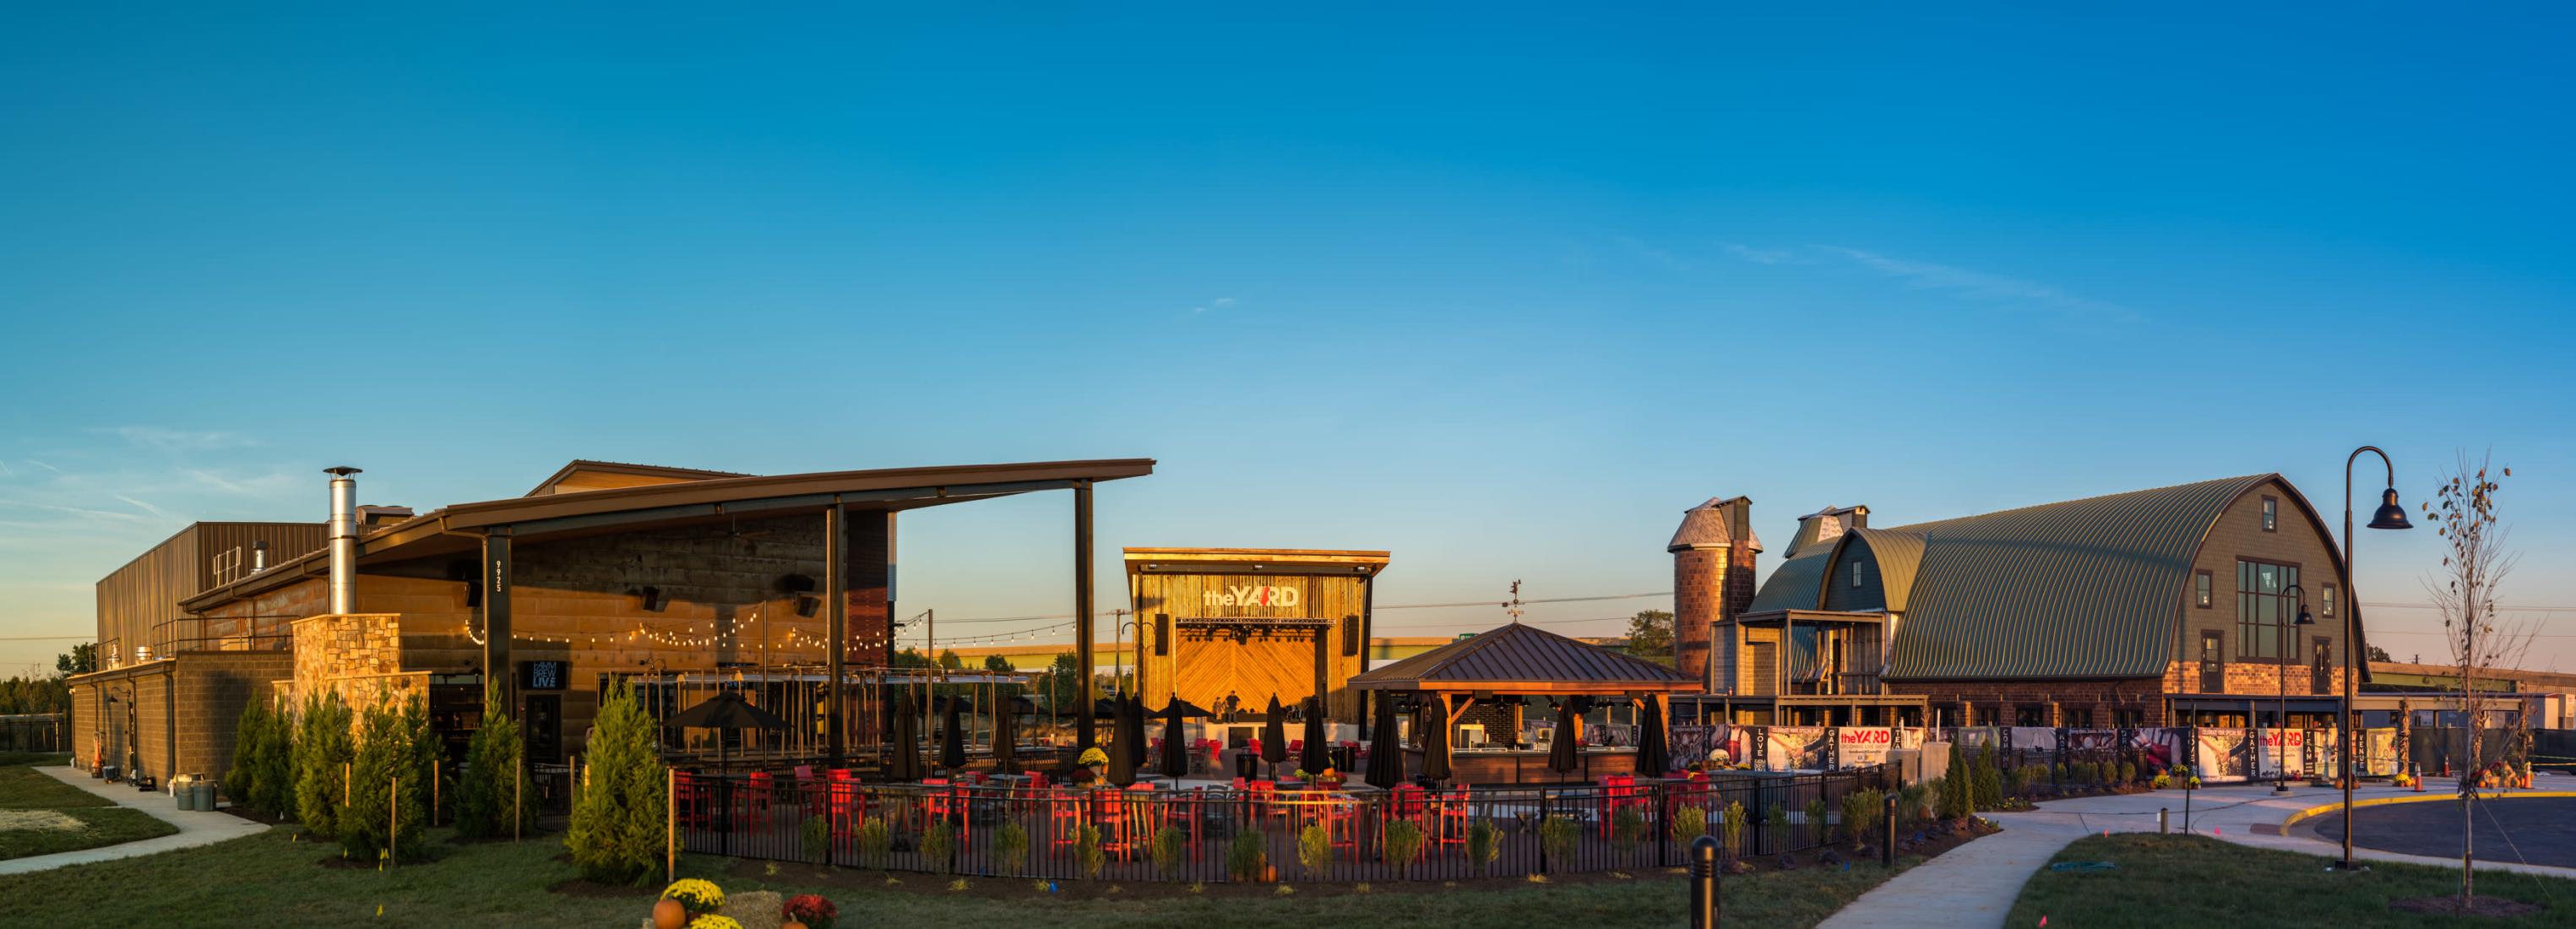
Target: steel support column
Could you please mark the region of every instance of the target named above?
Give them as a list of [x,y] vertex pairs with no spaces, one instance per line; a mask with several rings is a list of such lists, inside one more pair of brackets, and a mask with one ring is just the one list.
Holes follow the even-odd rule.
[[1080,701],[1075,710],[1078,721],[1077,748],[1086,749],[1097,744],[1092,709],[1097,699],[1094,671],[1093,588],[1094,560],[1092,532],[1093,522],[1093,488],[1088,480],[1075,484],[1074,540],[1075,604],[1075,630],[1080,682]]
[[511,610],[512,570],[512,538],[510,527],[496,527],[484,535],[484,594],[482,601],[484,636],[484,667],[487,693],[497,694],[499,707],[485,707],[485,713],[499,712],[512,719],[518,718],[515,679],[513,672]]
[[843,506],[837,498],[824,511],[824,519],[826,640],[825,721],[827,729],[827,754],[833,768],[845,766],[846,743],[843,721],[844,680],[847,645],[847,519]]

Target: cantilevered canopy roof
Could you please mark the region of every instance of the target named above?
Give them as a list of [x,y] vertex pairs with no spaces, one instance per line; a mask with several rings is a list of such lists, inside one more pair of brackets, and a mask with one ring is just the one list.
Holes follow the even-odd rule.
[[1391,561],[1390,552],[1382,550],[1333,550],[1218,548],[1127,547],[1122,554],[1129,574],[1228,574],[1374,576],[1383,571]]
[[1613,694],[1643,691],[1674,692],[1698,690],[1699,683],[1661,665],[1516,622],[1355,676],[1347,681],[1350,688],[1366,690],[1473,691],[1526,694]]
[[[505,533],[522,543],[636,529],[720,522],[737,517],[770,517],[820,512],[835,505],[854,510],[897,511],[1150,475],[1153,459],[1094,460],[884,469],[702,479],[619,488],[527,496],[452,505],[368,533],[358,542],[361,566],[476,551],[483,535]],[[202,593],[179,604],[191,612],[328,572],[327,549],[284,561],[256,575]]]

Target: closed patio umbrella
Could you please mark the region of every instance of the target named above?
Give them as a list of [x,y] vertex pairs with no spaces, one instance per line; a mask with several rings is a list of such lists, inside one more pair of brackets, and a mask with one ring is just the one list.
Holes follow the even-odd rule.
[[1163,709],[1163,741],[1159,764],[1164,776],[1176,782],[1187,769],[1189,764],[1187,746],[1183,744],[1183,703],[1176,698]]
[[1399,725],[1394,701],[1382,692],[1375,695],[1376,710],[1369,755],[1364,776],[1365,783],[1383,789],[1392,789],[1403,780],[1403,765],[1400,743],[1397,732]]
[[1449,730],[1446,698],[1442,697],[1424,706],[1425,716],[1417,731],[1424,753],[1421,776],[1436,783],[1447,782],[1453,775],[1451,763]]
[[1261,756],[1263,761],[1271,767],[1270,773],[1275,777],[1277,765],[1287,760],[1287,749],[1283,710],[1274,694],[1268,702],[1267,717],[1263,726]]
[[1142,727],[1139,711],[1132,701],[1122,699],[1118,717],[1113,724],[1113,742],[1108,752],[1110,762],[1106,776],[1110,783],[1122,788],[1135,783],[1141,747],[1136,744],[1142,741]]
[[1330,765],[1323,708],[1320,698],[1308,698],[1305,702],[1305,719],[1300,766],[1312,776],[1318,776]]
[[1560,699],[1558,716],[1552,737],[1548,768],[1560,774],[1570,773],[1580,766],[1572,699]]
[[966,767],[966,756],[960,714],[961,699],[952,697],[946,700],[943,721],[944,735],[941,747],[940,766],[953,771]]
[[1662,777],[1671,769],[1663,711],[1659,699],[1651,693],[1644,698],[1639,730],[1637,754],[1637,775],[1649,777]]
[[993,748],[996,772],[1003,774],[1015,774],[1020,772],[1016,759],[1016,733],[1018,710],[1015,700],[1003,701],[995,716],[993,723]]
[[918,727],[919,715],[908,693],[900,698],[893,721],[893,731],[889,740],[891,750],[886,772],[888,779],[894,781],[918,781],[923,776]]

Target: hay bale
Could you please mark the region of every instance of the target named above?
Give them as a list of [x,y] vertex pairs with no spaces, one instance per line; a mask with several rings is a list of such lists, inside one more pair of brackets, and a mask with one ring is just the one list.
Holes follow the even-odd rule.
[[751,891],[727,895],[725,902],[718,912],[737,921],[746,929],[779,929],[783,921],[782,915],[783,899],[780,894],[770,891]]

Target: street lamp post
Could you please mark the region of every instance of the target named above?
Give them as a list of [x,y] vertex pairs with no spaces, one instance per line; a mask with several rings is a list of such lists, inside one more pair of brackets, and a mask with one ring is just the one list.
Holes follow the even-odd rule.
[[2280,648],[2277,655],[2276,676],[2277,691],[2274,727],[2270,735],[2280,759],[2276,771],[2276,796],[2286,796],[2291,792],[2287,780],[2287,749],[2286,682],[2290,669],[2291,644],[2296,640],[2290,630],[2314,625],[2314,620],[2304,602],[2304,589],[2294,582],[2281,592],[2295,605],[2295,619],[2285,617],[2279,627]]
[[2344,624],[2344,683],[2339,730],[2339,772],[2342,789],[2342,856],[2336,867],[2346,871],[2356,868],[2352,853],[2353,813],[2355,712],[2357,671],[2359,598],[2354,574],[2351,493],[2353,464],[2364,451],[2381,457],[2387,477],[2381,503],[2367,527],[2375,529],[2397,530],[2412,529],[2394,486],[2393,464],[2383,450],[2371,445],[2356,449],[2347,459],[2343,536],[2343,561],[2346,577]]

